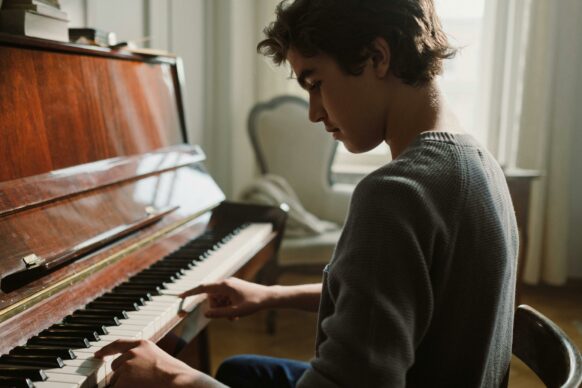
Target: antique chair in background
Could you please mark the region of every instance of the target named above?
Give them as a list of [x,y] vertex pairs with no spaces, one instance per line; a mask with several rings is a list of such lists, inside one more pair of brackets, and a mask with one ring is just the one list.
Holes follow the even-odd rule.
[[303,273],[320,273],[331,257],[347,212],[353,186],[344,184],[334,184],[331,180],[331,165],[338,145],[324,129],[322,123],[311,123],[308,118],[308,102],[295,96],[279,96],[265,103],[258,103],[250,113],[248,123],[249,134],[261,174],[282,177],[296,193],[301,205],[308,211],[320,219],[338,224],[335,228],[326,227],[321,233],[304,236],[293,236],[289,233],[283,241],[277,263],[265,273],[263,280],[267,283],[275,282],[283,271],[299,271]]

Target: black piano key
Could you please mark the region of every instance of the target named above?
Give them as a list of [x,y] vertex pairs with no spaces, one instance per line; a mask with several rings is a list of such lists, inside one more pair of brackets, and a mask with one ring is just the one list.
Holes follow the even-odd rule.
[[98,303],[102,302],[119,304],[117,303],[134,303],[140,306],[145,306],[145,300],[140,297],[119,295],[121,296],[102,296],[95,299],[92,303]]
[[49,356],[58,357],[64,360],[71,360],[76,358],[76,357],[72,350],[63,348],[54,348],[31,346],[20,346],[12,349],[8,354],[15,355],[28,355]]
[[64,364],[62,359],[58,357],[44,356],[16,355],[4,355],[0,357],[0,365],[26,366],[30,366],[42,368],[62,368]]
[[98,316],[111,317],[115,317],[119,319],[127,319],[128,316],[125,310],[119,309],[108,309],[110,310],[102,309],[81,309],[83,310],[78,310],[73,313],[72,316]]
[[170,262],[161,261],[150,267],[151,268],[156,268],[176,270],[184,269],[182,270],[191,269],[192,269],[196,267],[196,263],[195,263],[191,261],[185,261],[185,264],[181,264]]
[[10,367],[0,366],[0,377],[8,377],[23,378],[27,378],[34,382],[37,381],[43,381],[47,380],[47,376],[42,369],[30,367]]
[[195,259],[202,256],[206,256],[210,254],[208,250],[203,250],[183,249],[185,250],[180,250],[168,255],[168,258],[174,258],[191,259]]
[[45,345],[65,347],[73,349],[78,348],[89,348],[90,344],[88,340],[84,338],[66,337],[67,336],[59,337],[54,337],[36,336],[28,339],[27,345]]
[[170,260],[181,259],[185,259],[193,261],[199,261],[203,259],[209,255],[210,254],[207,250],[199,252],[198,251],[194,252],[186,250],[182,251],[179,251],[167,256],[167,259]]
[[0,387],[26,388],[34,388],[34,384],[33,383],[30,379],[26,378],[8,377],[0,376]]
[[177,278],[171,275],[161,274],[151,274],[147,273],[141,274],[141,273],[131,278],[130,281],[139,280],[148,280],[157,281],[157,280],[168,283],[174,282],[178,279]]
[[181,248],[177,249],[179,251],[187,249],[196,250],[194,249],[203,250],[211,249],[217,241],[202,241],[194,240],[191,242],[186,244]]
[[128,283],[131,285],[150,286],[156,286],[162,288],[160,289],[164,289],[165,285],[170,282],[163,282],[165,281],[159,279],[145,278],[141,278],[137,275],[133,277],[128,279]]
[[122,290],[117,290],[114,292],[110,292],[104,295],[108,296],[111,295],[123,295],[134,296],[142,298],[147,301],[152,301],[152,294],[148,292],[145,292],[137,290],[128,290],[120,289]]
[[151,287],[156,287],[162,290],[166,288],[167,283],[162,281],[151,280],[145,279],[133,279],[133,278],[128,281],[133,285]]
[[88,323],[67,323],[65,324],[56,324],[52,325],[49,329],[63,329],[67,330],[72,329],[81,329],[88,330],[96,332],[100,335],[110,334],[104,325]]
[[187,256],[189,257],[182,257],[184,258],[176,257],[168,257],[162,261],[165,265],[166,263],[171,265],[180,266],[183,268],[187,266],[191,267],[195,267],[200,260],[196,259],[196,261],[193,257]]
[[[100,301],[98,302],[92,302],[86,305],[86,309],[94,309],[117,310],[134,311],[138,311],[139,307],[137,303],[133,302],[126,302],[104,301]],[[105,324],[106,326],[109,324]],[[106,319],[106,317],[103,318]]]
[[157,274],[170,275],[174,276],[179,277],[183,276],[186,272],[182,269],[175,269],[177,270],[164,268],[155,267],[151,267],[141,272],[140,274]]
[[161,295],[161,292],[162,288],[157,286],[137,285],[132,284],[128,283],[124,283],[124,284],[117,287],[112,290],[112,292],[125,291],[135,291],[146,292],[150,294],[150,295],[157,296]]
[[68,316],[62,321],[66,324],[71,323],[73,324],[78,323],[92,324],[104,326],[119,326],[120,324],[119,320],[115,317],[110,317],[88,316]]
[[201,245],[195,245],[187,244],[182,247],[174,252],[170,253],[170,256],[181,253],[197,254],[201,254],[206,252],[213,248],[213,244],[207,244],[203,246]]
[[88,339],[90,341],[99,341],[100,339],[99,335],[95,332],[85,331],[61,330],[54,330],[46,329],[39,333],[40,336],[49,337],[60,337],[65,336],[69,337],[84,338]]

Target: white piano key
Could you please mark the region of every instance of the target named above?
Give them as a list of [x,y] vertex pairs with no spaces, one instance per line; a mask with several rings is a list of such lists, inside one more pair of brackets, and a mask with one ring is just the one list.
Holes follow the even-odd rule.
[[47,381],[52,382],[70,383],[77,384],[81,387],[105,386],[99,383],[99,379],[105,379],[105,369],[84,368],[71,366],[66,366],[61,368],[48,369],[44,370],[48,378]]
[[125,327],[124,329],[114,328],[108,328],[109,333],[111,334],[124,336],[126,338],[132,338],[139,339],[143,338],[142,331],[140,330],[130,330]]
[[59,382],[44,381],[42,382],[35,382],[34,385],[35,388],[76,388],[80,387],[80,384],[69,383]]
[[[128,339],[127,336],[118,335],[116,334],[111,333],[107,335],[100,335],[101,341],[110,341],[112,342],[119,339]],[[134,338],[128,338],[131,339],[136,339]]]

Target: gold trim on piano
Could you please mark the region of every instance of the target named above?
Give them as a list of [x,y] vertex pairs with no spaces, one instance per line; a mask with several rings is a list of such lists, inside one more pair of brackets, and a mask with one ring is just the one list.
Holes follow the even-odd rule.
[[73,285],[108,266],[118,261],[148,244],[176,230],[182,226],[211,210],[218,205],[213,205],[162,229],[130,246],[98,262],[74,275],[60,281],[51,286],[13,304],[0,311],[0,323],[1,323],[18,314],[41,301],[44,300]]

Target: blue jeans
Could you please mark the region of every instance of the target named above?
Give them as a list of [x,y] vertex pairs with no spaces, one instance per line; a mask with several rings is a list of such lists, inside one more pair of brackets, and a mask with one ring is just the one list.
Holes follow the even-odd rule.
[[254,355],[239,355],[227,359],[220,365],[215,378],[222,383],[232,388],[294,388],[302,375],[309,367],[309,363],[286,359]]

